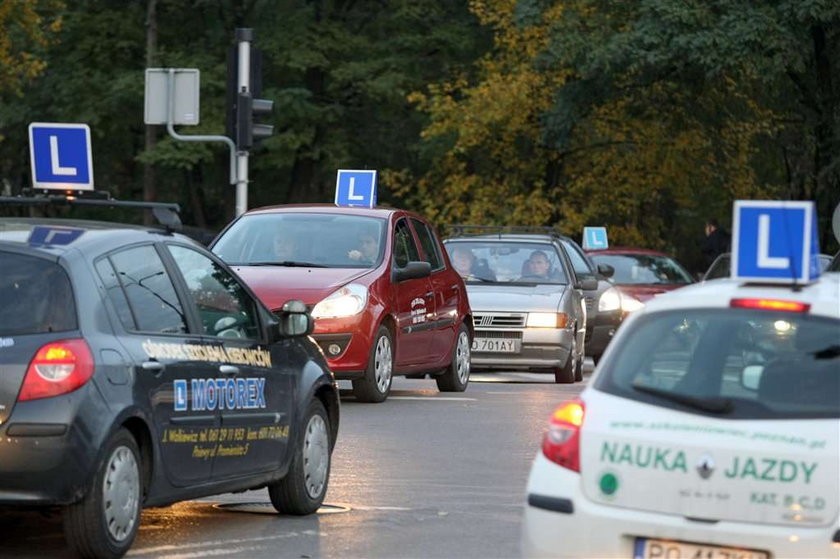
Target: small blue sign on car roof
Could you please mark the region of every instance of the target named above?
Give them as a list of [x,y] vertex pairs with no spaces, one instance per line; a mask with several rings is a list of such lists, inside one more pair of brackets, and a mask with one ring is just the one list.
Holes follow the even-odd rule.
[[61,226],[39,226],[32,227],[28,240],[29,244],[36,245],[69,245],[81,236],[86,231],[83,229]]
[[816,226],[816,211],[814,201],[770,201],[738,200],[734,204],[731,270],[732,277],[739,280],[766,283],[808,283],[817,279],[819,272],[818,254],[819,250]]
[[372,208],[376,205],[377,199],[377,172],[374,170],[339,170],[337,177],[335,199],[335,204],[339,206],[362,207],[368,207]]
[[29,128],[29,140],[33,188],[39,189],[93,190],[93,175],[90,130],[87,124],[52,123],[30,123]]
[[606,227],[584,227],[583,240],[583,244],[582,248],[589,250],[605,249],[609,248]]

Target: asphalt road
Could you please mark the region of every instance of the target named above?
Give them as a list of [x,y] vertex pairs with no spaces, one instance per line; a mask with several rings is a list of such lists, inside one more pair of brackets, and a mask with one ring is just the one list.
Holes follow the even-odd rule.
[[[342,390],[342,419],[326,501],[327,506],[309,518],[275,515],[265,490],[219,496],[144,511],[138,538],[127,556],[141,558],[245,557],[252,558],[416,558],[507,558],[519,556],[519,532],[529,465],[540,444],[542,431],[554,407],[580,393],[588,378],[590,361],[583,384],[555,385],[551,376],[527,373],[474,374],[466,393],[439,393],[433,380],[395,379],[390,398],[383,404],[358,404],[348,390]],[[60,557],[66,555],[59,517],[0,510],[0,557]]]

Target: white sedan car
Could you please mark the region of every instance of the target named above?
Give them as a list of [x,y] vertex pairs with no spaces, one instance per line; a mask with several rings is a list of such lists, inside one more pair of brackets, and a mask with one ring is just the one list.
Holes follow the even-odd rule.
[[746,285],[729,279],[711,281],[655,298],[626,321],[609,347],[589,385],[576,400],[560,406],[551,417],[529,478],[522,536],[524,557],[755,559],[840,557],[840,274],[827,274],[813,284],[796,288]]

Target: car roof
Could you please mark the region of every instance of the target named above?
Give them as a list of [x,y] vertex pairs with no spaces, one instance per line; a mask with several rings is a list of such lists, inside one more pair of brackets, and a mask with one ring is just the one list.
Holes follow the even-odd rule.
[[267,206],[252,209],[247,211],[245,215],[281,213],[310,213],[314,212],[332,214],[338,214],[377,217],[386,219],[397,213],[405,214],[415,217],[422,217],[417,214],[408,210],[379,206],[373,208],[363,207],[355,207],[337,206],[333,204],[324,203],[322,204],[294,204]]
[[840,274],[828,274],[820,277],[819,281],[806,285],[801,285],[795,289],[791,286],[744,283],[742,280],[724,278],[688,285],[677,290],[657,296],[648,302],[643,309],[635,312],[643,314],[669,310],[696,309],[729,308],[732,300],[738,298],[769,299],[805,303],[810,305],[809,314],[835,318],[840,318]]
[[[54,254],[65,253],[73,249],[98,251],[118,247],[124,244],[149,239],[151,235],[162,235],[199,246],[197,242],[184,235],[168,232],[163,228],[112,222],[56,218],[0,217],[0,245],[7,243],[19,246],[24,246],[33,251]],[[84,233],[66,244],[30,244],[29,239],[34,227],[45,227],[81,229]]]
[[593,256],[599,254],[619,255],[623,254],[630,255],[654,255],[658,256],[671,257],[668,253],[651,249],[632,247],[625,247],[619,246],[617,247],[612,247],[605,249],[586,249],[587,253]]
[[497,233],[495,234],[486,234],[464,235],[454,236],[444,239],[444,242],[455,241],[471,241],[475,240],[488,241],[537,241],[549,243],[556,239],[560,239],[564,237],[557,235],[534,233]]

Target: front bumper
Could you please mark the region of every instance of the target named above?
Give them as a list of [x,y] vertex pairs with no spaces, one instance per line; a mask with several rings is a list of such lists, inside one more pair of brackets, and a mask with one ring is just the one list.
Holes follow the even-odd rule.
[[633,558],[636,537],[667,539],[730,547],[767,550],[774,559],[810,557],[840,557],[840,549],[832,546],[832,537],[838,527],[780,527],[776,525],[726,521],[712,523],[696,521],[680,516],[607,506],[589,501],[583,493],[580,474],[553,464],[539,452],[534,461],[527,487],[528,500],[539,505],[526,504],[522,527],[521,549],[523,557],[566,557]]
[[594,356],[601,355],[609,344],[622,321],[622,314],[620,310],[591,315],[587,325],[585,341],[585,354],[590,357]]
[[505,330],[501,329],[490,329],[484,330],[477,326],[475,334],[475,339],[488,337],[502,339],[511,339],[519,341],[519,351],[514,353],[502,352],[484,352],[474,349],[471,353],[471,368],[476,369],[537,369],[561,367],[566,364],[571,350],[574,333],[572,329],[538,328],[525,328]]
[[342,318],[315,319],[315,331],[311,335],[321,348],[336,379],[349,379],[362,377],[369,361],[374,334],[373,325],[379,323],[370,308],[358,315]]

